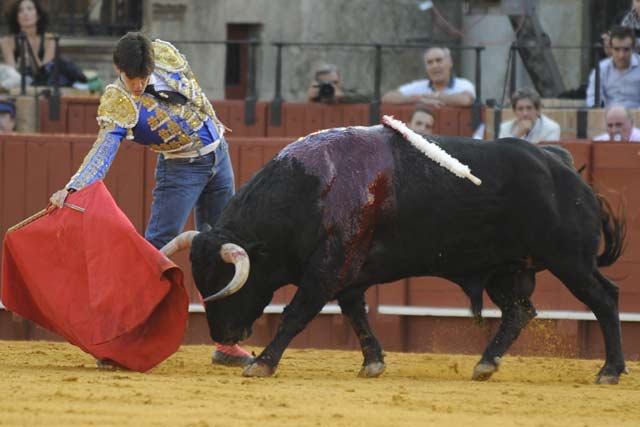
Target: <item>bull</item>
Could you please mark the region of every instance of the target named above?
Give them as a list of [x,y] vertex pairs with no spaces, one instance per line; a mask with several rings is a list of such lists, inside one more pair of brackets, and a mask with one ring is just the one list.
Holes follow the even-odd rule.
[[[617,286],[600,272],[599,267],[611,265],[621,254],[625,237],[624,218],[590,188],[573,166],[571,155],[561,147],[543,148],[515,138],[481,142],[466,138],[434,136],[431,141],[468,166],[483,181],[480,186],[454,175],[428,158],[394,129],[382,125],[333,129],[311,134],[287,146],[248,181],[230,201],[214,228],[206,232],[185,232],[162,249],[168,254],[189,246],[194,280],[200,293],[205,296],[206,316],[213,341],[234,344],[250,336],[253,322],[260,317],[277,289],[291,283],[298,289],[285,311],[274,338],[243,372],[245,376],[272,376],[288,344],[318,314],[326,303],[335,299],[358,338],[364,359],[359,376],[376,377],[385,370],[384,353],[367,320],[364,293],[371,286],[413,276],[438,276],[459,284],[470,299],[473,315],[480,316],[484,290],[502,312],[499,328],[471,374],[473,380],[486,380],[498,370],[500,359],[536,313],[530,298],[535,287],[535,273],[547,269],[596,315],[604,337],[606,359],[595,382],[615,384],[626,369],[622,350]],[[597,254],[602,235],[604,240],[602,253]]]

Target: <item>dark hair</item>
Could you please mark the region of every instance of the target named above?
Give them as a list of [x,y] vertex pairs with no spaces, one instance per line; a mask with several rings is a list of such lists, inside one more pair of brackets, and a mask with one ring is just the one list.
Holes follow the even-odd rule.
[[429,115],[435,119],[435,116],[433,111],[424,104],[416,104],[415,109],[412,113],[409,120],[410,121],[412,120],[417,112],[423,112]]
[[[20,5],[24,0],[17,0],[9,4],[5,12],[5,16],[9,29],[12,34],[19,34],[21,31],[18,21],[18,13]],[[49,21],[49,15],[47,11],[41,3],[40,0],[28,0],[33,3],[36,9],[38,16],[36,27],[38,34],[45,34]]]
[[527,99],[531,101],[534,105],[535,109],[539,111],[541,107],[541,100],[538,94],[530,89],[525,87],[518,90],[513,93],[511,97],[511,106],[514,111],[516,108],[517,102],[523,99]]
[[609,43],[611,44],[611,40],[614,38],[619,39],[623,39],[630,38],[632,41],[632,46],[635,46],[635,34],[633,29],[629,27],[621,26],[613,26],[609,32],[610,39]]
[[153,73],[155,65],[154,60],[154,53],[151,41],[146,36],[139,32],[129,32],[121,37],[116,46],[113,53],[113,64],[117,67],[129,78],[142,77],[147,77]]

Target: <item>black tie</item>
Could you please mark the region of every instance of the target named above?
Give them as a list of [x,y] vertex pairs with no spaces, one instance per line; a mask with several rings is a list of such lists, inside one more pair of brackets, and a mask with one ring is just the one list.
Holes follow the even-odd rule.
[[177,92],[164,90],[156,91],[154,85],[150,84],[151,85],[147,85],[144,92],[150,94],[155,97],[161,100],[174,104],[182,105],[186,104],[187,100],[185,96]]

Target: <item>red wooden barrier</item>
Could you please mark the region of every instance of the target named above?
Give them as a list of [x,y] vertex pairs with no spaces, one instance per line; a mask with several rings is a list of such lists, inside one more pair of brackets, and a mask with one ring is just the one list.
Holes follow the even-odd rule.
[[[236,137],[280,137],[297,138],[319,130],[344,126],[365,126],[369,124],[369,104],[342,104],[330,105],[314,103],[302,103],[288,102],[282,104],[281,123],[278,127],[271,124],[271,107],[269,102],[261,101],[256,103],[255,122],[250,125],[245,125],[245,102],[240,100],[219,100],[212,103],[220,120],[233,131],[227,136]],[[61,133],[96,134],[98,130],[96,119],[99,97],[79,97],[69,96],[61,98],[59,120],[49,120],[49,99],[41,99],[39,103],[39,130],[43,133]],[[471,136],[474,130],[471,124],[471,108],[448,108],[433,109],[435,117],[434,134]],[[408,123],[415,105],[382,104],[380,113],[391,115]]]
[[637,283],[640,273],[640,195],[638,191],[638,182],[640,182],[640,144],[630,143],[620,143],[598,142],[593,144],[593,182],[598,191],[604,194],[614,207],[622,203],[626,212],[627,230],[627,243],[625,251],[620,261],[606,272],[614,278],[620,287],[620,302],[621,310],[632,311],[640,311],[640,288]]
[[[39,130],[43,133],[62,133],[95,134],[99,131],[96,119],[99,102],[99,97],[62,97],[60,105],[60,120],[49,120],[49,99],[41,99],[39,103]],[[245,106],[244,101],[231,101],[213,101],[214,107],[219,118],[226,126],[232,130],[228,135],[243,136],[254,136],[258,137],[266,135],[267,102],[256,102],[255,123],[247,126],[244,121]]]

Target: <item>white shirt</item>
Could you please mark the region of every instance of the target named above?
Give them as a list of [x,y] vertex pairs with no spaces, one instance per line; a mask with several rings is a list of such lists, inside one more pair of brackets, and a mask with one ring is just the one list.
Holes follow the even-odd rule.
[[158,91],[175,91],[174,89],[170,87],[166,81],[159,75],[154,72],[150,76],[148,83],[148,85],[153,85],[155,90]]
[[[560,139],[561,129],[558,123],[541,113],[539,117],[535,122],[534,125],[527,135],[521,138],[530,142],[535,143],[542,141],[556,141]],[[499,138],[510,137],[515,137],[514,133],[518,122],[514,119],[501,124],[499,134]]]
[[[634,127],[630,135],[629,141],[632,142],[640,142],[640,129],[635,127]],[[610,141],[610,136],[608,133],[604,133],[593,138],[594,141]]]
[[[404,96],[414,96],[427,95],[434,92],[430,84],[430,81],[426,79],[418,80],[399,86],[398,91]],[[440,92],[446,94],[456,94],[464,92],[469,92],[475,99],[476,95],[474,84],[465,78],[453,77],[453,84],[448,85],[445,89]]]

